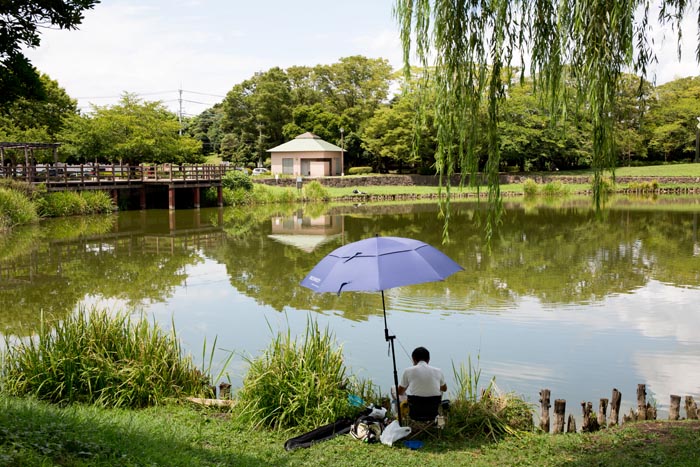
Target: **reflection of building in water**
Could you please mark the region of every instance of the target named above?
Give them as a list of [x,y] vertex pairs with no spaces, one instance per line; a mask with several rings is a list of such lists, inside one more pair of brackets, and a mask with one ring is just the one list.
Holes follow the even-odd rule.
[[338,237],[344,232],[344,218],[340,215],[324,215],[316,217],[305,216],[301,210],[292,215],[288,216],[273,217],[271,220],[272,226],[272,232],[268,237],[272,239],[285,244],[293,246],[307,252],[311,252],[320,245]]

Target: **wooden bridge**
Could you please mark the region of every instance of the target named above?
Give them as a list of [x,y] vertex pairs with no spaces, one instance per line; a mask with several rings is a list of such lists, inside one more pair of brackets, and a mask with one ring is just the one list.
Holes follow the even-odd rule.
[[201,189],[217,188],[219,206],[223,205],[221,180],[226,173],[235,169],[230,165],[184,164],[139,165],[99,164],[67,165],[63,164],[35,164],[33,165],[0,165],[0,178],[11,178],[35,184],[45,184],[47,191],[67,191],[102,190],[111,192],[115,205],[119,201],[120,193],[138,192],[141,209],[147,208],[147,198],[150,192],[168,190],[168,209],[175,209],[176,191],[191,190],[194,208],[200,208]]

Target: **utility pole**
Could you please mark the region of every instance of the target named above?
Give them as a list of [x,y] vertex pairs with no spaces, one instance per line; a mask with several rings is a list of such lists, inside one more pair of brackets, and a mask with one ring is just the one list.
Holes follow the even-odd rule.
[[341,151],[340,168],[341,176],[344,176],[344,128],[341,127],[339,130],[340,130],[341,138]]
[[181,85],[179,90],[178,88],[179,96],[179,107],[178,118],[180,127],[179,130],[179,136],[182,136],[182,113],[183,115],[182,106],[183,101],[182,99],[182,95],[183,91]]

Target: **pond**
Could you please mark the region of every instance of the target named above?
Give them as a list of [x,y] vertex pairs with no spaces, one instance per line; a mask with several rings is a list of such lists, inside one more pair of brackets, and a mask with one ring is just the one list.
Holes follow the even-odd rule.
[[215,370],[231,351],[236,355],[227,369],[233,386],[240,386],[248,357],[259,355],[278,331],[301,334],[310,318],[329,328],[343,347],[347,364],[355,375],[373,380],[386,393],[392,384],[392,364],[384,334],[381,297],[378,293],[313,294],[298,283],[324,255],[341,245],[375,235],[412,237],[436,246],[466,269],[443,281],[386,290],[388,328],[396,337],[398,371],[410,364],[410,350],[421,344],[431,349],[433,365],[444,368],[449,387],[454,388],[453,368],[471,363],[479,366],[483,385],[494,376],[497,387],[537,404],[540,388],[551,388],[552,399],[567,399],[567,411],[580,414],[579,402],[610,398],[613,387],[622,391],[622,411],[635,405],[637,383],[644,383],[663,417],[671,394],[700,396],[700,235],[698,231],[700,199],[612,199],[601,216],[592,211],[589,199],[544,203],[506,202],[507,212],[490,249],[483,237],[484,207],[470,202],[453,202],[449,244],[441,244],[442,223],[435,203],[335,207],[311,206],[261,210],[219,209],[125,212],[94,218],[60,219],[20,229],[0,239],[0,334],[25,337],[37,330],[42,316],[51,321],[93,305],[144,312],[168,329],[173,323],[186,349],[201,363],[204,348],[216,347]]

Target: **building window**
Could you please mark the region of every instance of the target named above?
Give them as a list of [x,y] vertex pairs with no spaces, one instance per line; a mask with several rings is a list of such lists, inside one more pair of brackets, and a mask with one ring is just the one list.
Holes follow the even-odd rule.
[[293,158],[283,158],[282,161],[282,173],[284,174],[288,174],[292,175],[293,173],[293,162],[294,162]]

